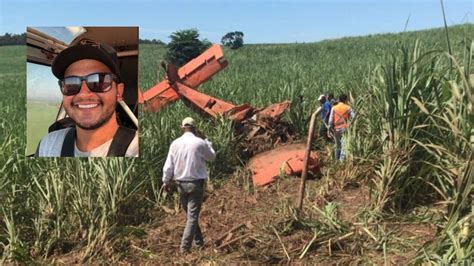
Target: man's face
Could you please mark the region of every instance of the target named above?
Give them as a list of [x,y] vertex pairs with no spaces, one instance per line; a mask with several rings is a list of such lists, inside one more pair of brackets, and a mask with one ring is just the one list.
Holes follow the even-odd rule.
[[[75,122],[78,127],[91,130],[99,128],[111,119],[115,119],[115,109],[117,102],[117,98],[123,93],[123,84],[121,83],[117,85],[115,81],[111,85],[112,87],[108,92],[96,93],[89,90],[84,80],[81,85],[81,89],[78,94],[70,96],[63,95],[63,105],[67,113]],[[104,64],[99,61],[90,59],[84,59],[75,62],[68,67],[65,72],[64,77],[75,76],[86,76],[93,73],[112,73],[110,69]]]

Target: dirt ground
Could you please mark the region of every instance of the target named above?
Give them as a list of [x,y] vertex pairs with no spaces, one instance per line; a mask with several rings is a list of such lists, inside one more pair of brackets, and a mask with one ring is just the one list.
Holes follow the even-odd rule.
[[[311,245],[303,259],[299,258],[305,248],[314,236],[314,232],[301,227],[295,221],[293,212],[300,182],[300,178],[285,178],[279,180],[270,186],[256,191],[246,191],[232,179],[211,192],[204,203],[200,219],[200,224],[206,243],[204,249],[200,250],[193,249],[191,253],[185,256],[179,254],[179,245],[185,222],[184,212],[166,209],[169,213],[157,224],[148,228],[145,238],[132,240],[133,253],[124,260],[130,263],[187,263],[198,264],[240,262],[249,263],[341,263],[367,262],[380,263],[404,264],[408,262],[422,245],[434,237],[435,227],[425,224],[417,224],[383,223],[377,226],[394,234],[393,240],[399,238],[401,243],[410,243],[402,245],[394,241],[384,243],[392,248],[386,249],[387,255],[384,259],[383,248],[368,246],[363,242],[372,237],[361,229],[363,226],[355,222],[358,212],[369,203],[369,192],[366,186],[351,185],[347,186],[328,198],[339,205],[338,218],[348,226],[349,237],[338,242],[334,236],[335,243]],[[310,180],[307,187],[317,187],[321,181],[317,180]],[[321,199],[314,198],[314,201],[304,203],[308,205],[321,205]]]
[[[307,182],[303,213],[295,210],[300,184],[299,177],[281,177],[269,186],[254,189],[249,176],[242,171],[215,185],[208,184],[205,198],[200,217],[200,224],[205,240],[205,247],[201,251],[193,247],[191,254],[183,256],[179,252],[179,246],[185,223],[185,214],[178,206],[177,197],[167,206],[157,206],[153,215],[156,219],[149,223],[135,228],[141,233],[110,240],[95,261],[107,263],[128,264],[164,264],[255,263],[272,263],[285,264],[289,263],[354,264],[366,263],[377,264],[407,264],[424,244],[434,238],[437,229],[433,225],[414,220],[383,217],[373,220],[370,215],[370,193],[367,184],[352,180],[332,181],[339,173],[321,174]],[[48,262],[67,264],[81,263],[81,249],[62,255]],[[337,216],[331,221],[324,220],[316,210],[324,209],[329,203],[337,205]],[[329,233],[325,232],[332,222],[336,229]]]

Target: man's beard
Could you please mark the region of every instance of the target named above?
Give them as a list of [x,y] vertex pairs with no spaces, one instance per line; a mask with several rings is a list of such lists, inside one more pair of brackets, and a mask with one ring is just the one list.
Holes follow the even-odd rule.
[[[79,117],[74,117],[68,114],[72,119],[75,122],[76,126],[82,129],[87,130],[93,130],[97,129],[101,127],[112,119],[114,112],[115,114],[116,105],[116,101],[110,109],[103,110],[106,112],[101,115],[96,122],[92,124],[86,123],[81,122],[78,118]],[[100,99],[97,103],[103,105],[103,103]],[[71,103],[71,108],[74,108],[74,102]],[[66,113],[68,113],[68,110],[66,110]]]
[[88,125],[84,125],[76,121],[76,126],[77,126],[82,129],[87,130],[94,130],[98,128],[99,128],[109,121],[112,117],[114,112],[111,112],[111,113],[101,119],[96,123],[92,125],[86,126]]

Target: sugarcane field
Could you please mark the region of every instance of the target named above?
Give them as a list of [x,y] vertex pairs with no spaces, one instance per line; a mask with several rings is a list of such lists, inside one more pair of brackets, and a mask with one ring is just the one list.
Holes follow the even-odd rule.
[[[289,19],[310,24],[313,11],[298,8],[335,5],[327,2],[251,1],[217,1],[177,2],[191,6],[178,18],[163,11],[154,23],[164,28],[150,28],[151,3],[121,3],[138,14],[125,23],[92,10],[90,20],[73,21],[59,15],[54,27],[32,14],[21,25],[21,31],[10,35],[7,21],[14,8],[13,2],[5,1],[0,39],[0,264],[134,264],[141,265],[198,264],[411,265],[472,265],[474,256],[474,161],[473,157],[474,133],[474,28],[471,11],[458,7],[460,14],[469,13],[461,24],[451,3],[435,2],[437,26],[409,27],[417,22],[417,14],[411,13],[394,32],[380,20],[365,18],[370,31],[350,31],[304,39]],[[219,9],[236,5],[246,15],[226,14],[246,17],[257,32],[260,22],[282,35],[278,37],[257,36],[244,22],[223,21]],[[202,20],[212,21],[212,26],[195,22],[202,10],[209,11]],[[51,0],[42,5],[32,4],[50,15]],[[228,24],[246,31],[232,31],[215,41],[214,30],[219,38],[228,31]],[[124,8],[107,2],[108,9],[125,12]],[[282,38],[288,27],[295,34],[289,39]],[[375,10],[392,6],[370,2]],[[401,9],[411,4],[395,2],[391,4]],[[268,12],[256,12],[259,6],[268,5]],[[337,10],[355,5],[338,3]],[[314,24],[314,33],[325,26]],[[160,39],[169,36],[167,44]]]

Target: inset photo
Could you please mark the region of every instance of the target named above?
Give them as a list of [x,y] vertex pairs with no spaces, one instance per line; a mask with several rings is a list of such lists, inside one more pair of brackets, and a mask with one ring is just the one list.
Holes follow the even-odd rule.
[[139,156],[138,121],[138,27],[27,27],[27,35],[27,155],[38,157],[135,157]]

